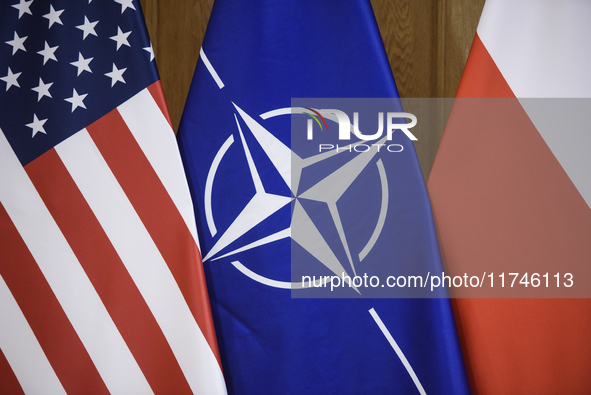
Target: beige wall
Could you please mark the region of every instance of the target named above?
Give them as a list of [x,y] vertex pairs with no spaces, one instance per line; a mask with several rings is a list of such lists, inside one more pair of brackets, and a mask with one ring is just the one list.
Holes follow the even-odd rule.
[[[407,98],[454,97],[482,9],[485,0],[372,0],[372,4],[400,95]],[[214,0],[141,0],[174,128],[178,126],[212,6]],[[441,137],[441,130],[427,134],[422,133],[416,146],[423,173],[427,178]]]

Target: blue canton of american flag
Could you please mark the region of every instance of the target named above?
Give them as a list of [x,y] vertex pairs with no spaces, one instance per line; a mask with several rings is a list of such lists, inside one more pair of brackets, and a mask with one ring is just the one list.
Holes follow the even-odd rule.
[[131,0],[99,1],[21,0],[17,1],[2,1],[0,12],[2,16],[0,52],[0,126],[23,165],[30,161],[110,111],[142,89],[158,80],[152,48],[142,18],[138,18],[139,5]]
[[131,0],[1,0],[0,5],[0,394],[226,394],[197,239],[194,211],[176,140],[172,129],[139,3]]

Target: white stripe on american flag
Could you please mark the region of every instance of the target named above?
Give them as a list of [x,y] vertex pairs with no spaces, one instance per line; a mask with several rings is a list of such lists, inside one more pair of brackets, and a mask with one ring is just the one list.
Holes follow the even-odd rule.
[[[0,133],[0,186],[0,200],[42,272],[71,323],[84,345],[106,385],[111,393],[124,395],[140,389],[145,393],[152,393],[151,389],[86,274],[83,270],[63,235],[25,172],[3,133]],[[117,364],[112,364],[115,359]]]
[[[170,125],[148,90],[145,89],[117,108],[121,116],[154,169],[182,216],[198,246],[199,242],[197,235],[193,206],[190,198],[190,194],[179,152],[175,139],[170,137],[174,135]],[[170,132],[170,136],[162,132]]]
[[55,147],[58,154],[103,228],[148,305],[169,343],[189,384],[194,392],[214,393],[219,390],[219,383],[223,382],[217,361],[194,318],[175,280],[162,256],[124,192],[87,131],[85,129]]
[[[0,348],[8,361],[24,392],[28,394],[62,394],[66,393],[22,312],[2,277],[0,276],[0,318]],[[35,380],[30,380],[30,377],[35,377]]]

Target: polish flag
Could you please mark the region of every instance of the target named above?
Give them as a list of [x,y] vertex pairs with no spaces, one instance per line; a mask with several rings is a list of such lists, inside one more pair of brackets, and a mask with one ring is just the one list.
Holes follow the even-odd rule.
[[[511,115],[487,111],[466,115],[457,99],[441,143],[428,184],[443,257],[446,270],[463,273],[477,267],[481,276],[485,269],[500,287],[500,273],[505,272],[505,282],[512,280],[508,272],[520,272],[515,284],[523,290],[520,298],[458,298],[453,305],[472,391],[477,394],[591,394],[591,308],[589,274],[591,263],[591,159],[591,122],[585,119],[591,104],[591,2],[575,0],[562,1],[542,0],[488,0],[485,5],[457,95],[460,101],[464,98],[506,98],[514,103]],[[526,282],[532,279],[532,267],[541,276],[548,274],[535,289],[520,282],[527,269]]]

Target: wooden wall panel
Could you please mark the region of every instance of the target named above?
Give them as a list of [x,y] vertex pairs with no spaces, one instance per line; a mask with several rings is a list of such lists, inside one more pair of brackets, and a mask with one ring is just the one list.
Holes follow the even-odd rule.
[[480,16],[484,5],[484,0],[443,0],[439,3],[441,19],[443,26],[439,27],[442,46],[439,51],[442,53],[441,60],[438,70],[442,70],[438,97],[455,97],[456,92],[459,84],[465,63],[467,59]]
[[214,0],[177,0],[173,1],[141,0],[148,29],[151,38],[162,83],[164,92],[174,129],[176,131],[178,127],[207,25],[212,6]]
[[373,9],[396,82],[401,97],[436,97],[436,76],[434,72],[436,65],[437,14],[434,0],[398,0],[394,1],[384,0],[372,0]]
[[[388,57],[401,97],[416,98],[454,97],[461,77],[462,72],[474,35],[484,0],[371,0]],[[174,129],[178,126],[214,0],[178,0],[172,1],[140,0],[144,11]],[[430,127],[422,130],[415,145],[424,176],[428,177],[442,133],[442,128]],[[448,111],[444,107],[441,112],[442,116]]]
[[[374,11],[401,98],[451,98],[455,96],[485,0],[371,0]],[[446,118],[450,109],[450,101],[439,103],[439,109],[428,122],[427,127],[416,128],[418,141],[415,146],[425,180],[428,178],[443,132]]]

